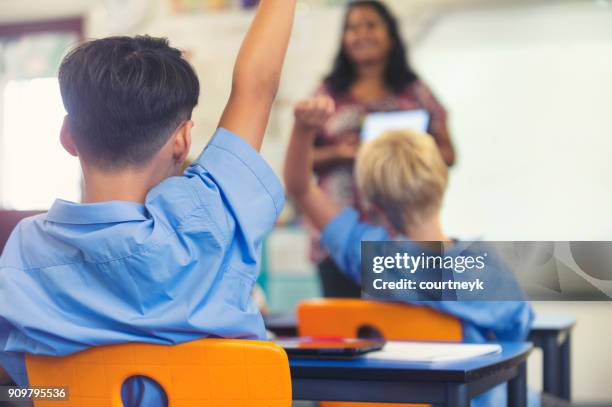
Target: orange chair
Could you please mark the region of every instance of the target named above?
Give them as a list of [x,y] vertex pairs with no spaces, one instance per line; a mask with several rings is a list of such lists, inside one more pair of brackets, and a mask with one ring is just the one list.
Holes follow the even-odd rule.
[[278,345],[268,342],[237,340],[206,339],[173,346],[146,344],[125,344],[93,348],[67,357],[56,357],[28,355],[25,360],[31,386],[67,386],[69,390],[69,401],[37,401],[34,406],[122,407],[121,386],[126,379],[133,376],[145,376],[157,381],[166,393],[170,407],[290,407],[292,397],[291,380],[287,355]]
[[[339,337],[354,338],[362,336],[366,333],[377,332],[386,340],[441,341],[458,342],[462,341],[462,326],[458,319],[426,307],[420,307],[415,305],[386,303],[353,299],[308,300],[299,304],[297,310],[298,329],[300,336],[321,337]],[[417,405],[409,404],[330,402],[322,402],[321,407],[416,407]]]

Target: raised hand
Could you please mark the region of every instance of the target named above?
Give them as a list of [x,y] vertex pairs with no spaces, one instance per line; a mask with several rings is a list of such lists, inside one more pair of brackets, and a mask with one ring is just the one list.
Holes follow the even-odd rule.
[[335,111],[335,104],[334,100],[326,96],[317,96],[302,101],[297,104],[294,110],[294,113],[296,121],[296,127],[298,127],[302,130],[317,131],[321,129]]

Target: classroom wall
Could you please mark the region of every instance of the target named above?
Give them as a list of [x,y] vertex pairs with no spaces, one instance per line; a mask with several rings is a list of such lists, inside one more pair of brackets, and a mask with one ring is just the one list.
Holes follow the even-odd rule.
[[590,1],[565,4],[464,10],[442,15],[414,48],[413,56],[418,67],[450,110],[451,125],[459,156],[459,162],[453,173],[445,211],[445,224],[455,236],[479,236],[489,239],[542,240],[605,240],[611,237],[607,210],[612,204],[612,177],[610,171],[612,115],[612,9],[599,7]]

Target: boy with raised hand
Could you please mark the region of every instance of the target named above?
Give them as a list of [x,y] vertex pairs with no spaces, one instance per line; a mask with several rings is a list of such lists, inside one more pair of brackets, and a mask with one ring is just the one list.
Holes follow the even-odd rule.
[[[341,208],[325,195],[312,179],[313,161],[313,146],[317,133],[334,111],[334,102],[326,97],[317,97],[300,102],[295,109],[296,122],[287,154],[284,175],[286,187],[310,221],[321,233],[321,243],[344,273],[358,284],[361,280],[361,241],[405,240],[421,252],[428,253],[427,245],[417,242],[451,242],[443,230],[440,220],[440,210],[448,178],[448,170],[431,136],[408,130],[387,133],[361,147],[356,163],[356,179],[361,198],[381,222],[379,226],[360,221],[358,212],[353,208]],[[522,341],[526,339],[533,319],[533,311],[527,301],[429,301],[416,304],[431,307],[459,318],[462,322],[464,342],[482,342],[492,339],[503,341]],[[473,406],[505,406],[506,393],[499,387],[473,400]],[[537,398],[530,398],[531,405],[537,405]],[[461,245],[457,244],[457,250],[462,250]]]
[[[262,0],[236,60],[231,93],[216,133],[203,153],[183,174],[179,173],[191,145],[191,114],[199,99],[199,78],[178,50],[169,46],[167,40],[148,37],[113,37],[88,42],[76,48],[64,59],[59,72],[60,89],[67,113],[61,133],[61,142],[65,149],[80,160],[84,178],[84,200],[82,204],[57,200],[47,214],[22,221],[14,231],[0,259],[0,363],[18,385],[28,385],[23,353],[65,355],[94,346],[125,342],[178,343],[206,337],[266,338],[262,318],[250,296],[259,268],[261,241],[273,226],[284,204],[284,193],[277,177],[258,153],[278,86],[293,23],[295,0]],[[126,405],[156,405],[164,403],[147,381],[143,393],[140,380],[132,380],[125,393]]]

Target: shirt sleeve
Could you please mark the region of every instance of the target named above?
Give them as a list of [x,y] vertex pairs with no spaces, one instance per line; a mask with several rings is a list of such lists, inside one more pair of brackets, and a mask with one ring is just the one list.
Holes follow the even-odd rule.
[[321,244],[326,251],[330,253],[335,262],[342,271],[344,273],[355,282],[361,283],[361,241],[381,241],[388,240],[388,235],[384,228],[375,226],[365,223],[359,221],[359,213],[353,208],[346,208],[323,229],[321,236]]
[[[285,196],[280,180],[261,155],[240,137],[225,129],[219,128],[200,157],[186,171],[184,175],[201,179],[201,186],[203,205],[213,213],[209,214],[223,231],[236,225],[245,243],[255,247],[273,227],[284,206]],[[213,205],[205,200],[210,199],[209,191],[216,188],[221,201],[219,205]],[[196,193],[200,192],[196,184]],[[233,220],[229,223],[228,216]]]

